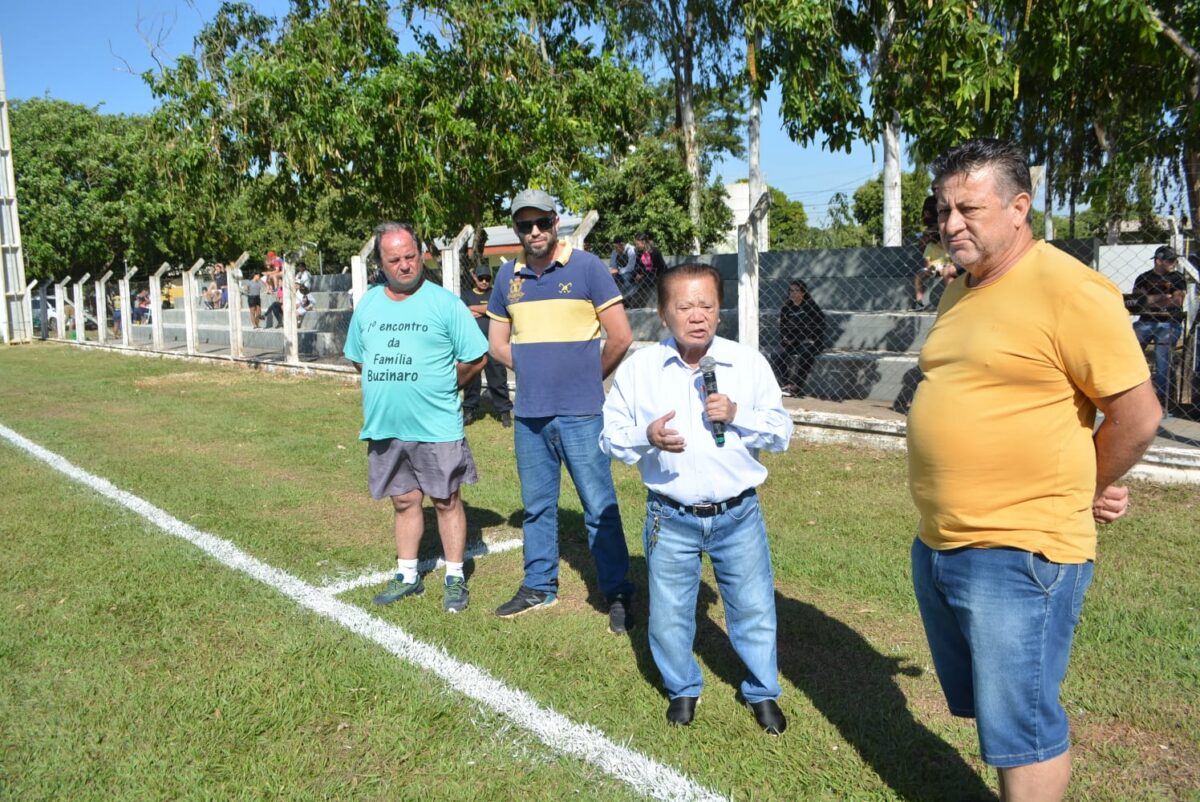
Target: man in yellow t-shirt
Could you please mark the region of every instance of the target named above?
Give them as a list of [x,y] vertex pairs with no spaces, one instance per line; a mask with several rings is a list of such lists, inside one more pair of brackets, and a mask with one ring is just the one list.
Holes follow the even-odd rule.
[[[909,487],[922,518],[911,555],[914,586],[938,676],[952,714],[975,718],[983,760],[998,769],[1002,800],[1061,800],[1071,774],[1067,719],[1058,697],[1095,554],[1095,523],[1113,521],[1127,511],[1128,490],[1115,484],[1151,442],[1162,414],[1119,292],[1109,281],[1050,245],[1034,241],[1029,221],[1032,188],[1021,150],[999,140],[972,140],[948,152],[933,164],[940,242],[967,275],[947,288],[919,361],[925,377],[917,390],[908,420]],[[1105,420],[1093,433],[1097,408]]]

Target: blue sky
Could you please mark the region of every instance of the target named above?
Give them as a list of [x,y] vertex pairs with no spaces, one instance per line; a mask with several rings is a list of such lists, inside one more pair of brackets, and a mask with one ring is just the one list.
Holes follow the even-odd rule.
[[[221,0],[0,0],[0,38],[8,98],[14,100],[43,96],[99,107],[108,113],[143,113],[153,109],[154,101],[139,74],[156,66],[150,47],[156,47],[158,58],[166,63],[191,50],[193,36],[218,8]],[[805,205],[812,223],[822,223],[830,196],[839,191],[849,193],[882,170],[882,152],[859,145],[852,155],[827,153],[815,145],[804,149],[791,142],[780,126],[777,91],[763,107],[763,167],[767,182]],[[727,182],[745,177],[748,169],[744,162],[725,161],[717,169]],[[254,0],[261,13],[279,17],[287,10],[287,0]]]

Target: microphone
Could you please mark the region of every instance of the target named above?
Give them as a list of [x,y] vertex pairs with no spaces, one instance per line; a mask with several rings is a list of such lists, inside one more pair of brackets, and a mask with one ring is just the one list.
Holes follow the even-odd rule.
[[[716,361],[710,356],[703,356],[699,362],[699,367],[702,372],[705,396],[718,392],[715,374]],[[717,446],[722,447],[725,443],[725,423],[714,421],[711,423],[714,440]]]

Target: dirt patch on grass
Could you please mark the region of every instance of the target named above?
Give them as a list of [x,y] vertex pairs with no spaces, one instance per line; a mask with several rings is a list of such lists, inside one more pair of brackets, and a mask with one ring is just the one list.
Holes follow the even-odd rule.
[[1104,720],[1085,720],[1072,723],[1073,750],[1078,754],[1092,751],[1105,754],[1132,749],[1137,758],[1126,761],[1118,777],[1111,778],[1116,785],[1132,789],[1171,789],[1174,793],[1171,798],[1188,799],[1200,785],[1200,749],[1194,744],[1177,737],[1140,729],[1116,719],[1109,718]]
[[[149,376],[135,380],[134,387],[141,389],[159,389],[202,384],[213,386],[229,386],[259,383],[261,374],[255,374],[242,370],[223,370],[187,371],[156,376]],[[274,381],[289,384],[297,384],[306,380],[302,377],[281,373],[272,377]]]

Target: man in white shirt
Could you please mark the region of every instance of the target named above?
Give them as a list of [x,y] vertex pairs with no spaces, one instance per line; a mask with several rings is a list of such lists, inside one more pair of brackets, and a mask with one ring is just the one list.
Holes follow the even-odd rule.
[[[774,585],[765,527],[755,490],[768,474],[757,458],[757,450],[784,451],[788,444],[793,425],[782,405],[781,391],[766,359],[756,351],[715,335],[722,296],[720,274],[709,265],[686,263],[665,274],[658,287],[658,312],[672,336],[631,356],[619,368],[604,407],[600,448],[615,459],[638,466],[648,490],[644,539],[650,601],[649,643],[670,701],[665,715],[672,725],[689,725],[704,682],[693,649],[702,552],[709,553],[724,604],[730,641],[749,672],[739,690],[760,725],[768,734],[779,735],[787,722],[776,701],[782,692],[778,682]],[[711,357],[718,390],[706,392],[701,360]]]

